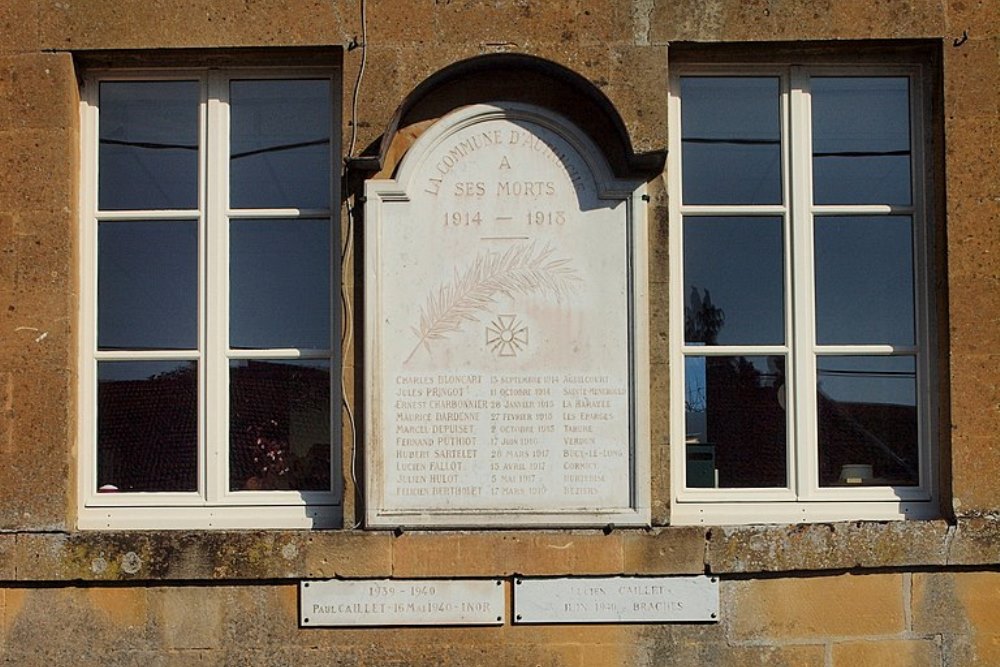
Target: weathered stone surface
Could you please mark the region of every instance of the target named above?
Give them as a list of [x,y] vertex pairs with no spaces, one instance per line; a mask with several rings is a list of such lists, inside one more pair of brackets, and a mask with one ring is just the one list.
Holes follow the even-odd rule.
[[941,664],[941,648],[930,640],[891,640],[887,641],[862,641],[835,643],[832,650],[833,665],[877,665],[881,667],[935,667]]
[[347,3],[312,0],[257,0],[249,5],[239,0],[171,0],[153,5],[136,0],[108,3],[97,0],[86,0],[82,2],[55,3],[40,16],[40,43],[45,49],[79,49],[248,46],[345,44],[353,31],[360,33],[354,5],[348,9],[351,23],[345,24],[342,11]]
[[949,661],[945,664],[997,664],[1000,659],[1000,620],[996,613],[1000,598],[1000,574],[993,572],[976,573],[914,573],[912,598],[914,631],[929,634],[934,633],[942,636],[942,649]]
[[878,3],[855,0],[820,3],[770,3],[759,0],[744,2],[685,0],[656,0],[651,17],[650,40],[655,43],[674,41],[727,41],[837,39],[932,37],[943,34],[946,28],[945,12],[942,0],[922,0],[915,2],[900,0]]
[[13,581],[16,577],[15,563],[16,547],[16,535],[8,533],[0,533],[0,581]]
[[704,572],[706,543],[705,536],[705,529],[697,527],[676,527],[667,529],[658,529],[648,532],[631,531],[623,535],[624,559],[624,574],[700,574]]
[[732,637],[740,639],[770,640],[819,638],[824,636],[859,637],[897,634],[905,629],[902,574],[847,575],[807,578],[760,579],[730,583],[735,589],[734,606],[725,612],[732,618]]
[[918,522],[806,524],[791,526],[758,526],[713,528],[709,539],[707,560],[710,572],[717,573],[844,569],[869,566],[888,567],[902,567],[919,564],[940,566],[946,562],[947,525],[942,521],[922,521]]
[[168,649],[218,649],[222,642],[223,598],[211,587],[190,586],[186,587],[162,588],[156,589],[151,593],[153,609],[163,633],[162,646]]
[[77,117],[78,90],[71,55],[63,53],[59,54],[29,54],[0,57],[0,128],[7,130],[47,128],[53,129],[74,127]]
[[39,37],[39,6],[42,0],[21,0],[17,2],[6,2],[0,5],[0,34],[3,38],[0,42],[0,53],[13,53],[33,50],[38,47]]
[[617,532],[607,535],[596,532],[573,531],[562,533],[448,533],[448,540],[436,533],[406,533],[395,540],[393,550],[393,575],[399,577],[431,576],[442,571],[439,562],[458,576],[509,576],[515,574],[536,575],[585,574],[605,574],[622,571],[622,535]]

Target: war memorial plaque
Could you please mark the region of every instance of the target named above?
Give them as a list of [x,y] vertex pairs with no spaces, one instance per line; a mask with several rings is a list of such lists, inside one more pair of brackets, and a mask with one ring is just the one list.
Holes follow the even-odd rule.
[[514,588],[514,622],[528,624],[565,623],[623,623],[718,622],[720,602],[718,578],[705,576],[647,577],[620,576],[610,577],[516,578]]
[[299,597],[300,624],[304,627],[395,626],[480,625],[502,625],[505,617],[504,589],[500,580],[429,580],[367,579],[363,580],[321,580],[300,582]]
[[366,185],[366,376],[367,526],[643,525],[649,522],[646,303],[646,238],[642,183],[615,180],[597,146],[567,120],[536,107],[507,103],[464,107],[439,120],[410,147],[392,180],[369,180]]

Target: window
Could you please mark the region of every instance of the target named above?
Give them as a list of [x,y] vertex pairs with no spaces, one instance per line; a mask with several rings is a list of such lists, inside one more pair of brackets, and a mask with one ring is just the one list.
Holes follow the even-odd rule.
[[82,185],[81,528],[296,527],[334,525],[339,518],[339,396],[338,309],[331,307],[340,287],[336,267],[338,193],[332,168],[339,154],[336,73],[319,69],[294,72],[202,70],[164,73],[93,73],[84,81],[82,106],[84,171]]
[[930,340],[925,173],[922,160],[925,133],[920,68],[732,67],[681,67],[671,80],[671,214],[672,428],[672,520],[676,523],[746,523],[849,519],[890,519],[936,514],[932,449]]

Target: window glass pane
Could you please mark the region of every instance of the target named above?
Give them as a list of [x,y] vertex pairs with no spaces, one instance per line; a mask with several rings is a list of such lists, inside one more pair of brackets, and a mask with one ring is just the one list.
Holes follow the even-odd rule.
[[820,77],[811,80],[814,200],[818,204],[884,204],[907,205],[911,203],[910,172],[910,139],[908,79],[904,77]]
[[685,342],[715,345],[783,344],[784,339],[783,234],[781,217],[689,217],[684,218],[684,258]]
[[232,348],[303,348],[330,349],[330,288],[331,224],[329,219],[307,220],[232,220],[230,226],[230,278],[231,282],[230,340]]
[[230,490],[330,490],[331,417],[330,406],[330,362],[320,360],[277,360],[261,361],[235,360],[230,362]]
[[98,347],[102,350],[197,349],[198,283],[197,255],[198,251],[197,221],[142,221],[138,222],[103,222],[98,224]]
[[100,210],[196,209],[198,205],[198,163],[200,84],[196,81],[156,82],[102,82],[100,86],[98,199]]
[[904,486],[919,484],[918,433],[916,398],[916,366],[914,357],[853,357],[820,357],[817,362],[818,380],[818,415],[820,483],[825,486],[882,485]]
[[198,417],[197,412],[198,378],[197,363],[192,361],[98,361],[98,409],[97,486],[99,492],[170,492],[197,491],[197,477]]
[[329,208],[331,163],[330,145],[331,123],[330,85],[328,80],[258,80],[232,82],[230,92],[231,114],[231,160],[230,164],[231,204],[232,208]]
[[815,223],[816,313],[817,340],[819,344],[884,344],[913,345],[915,336],[912,220],[907,216],[852,216],[848,217],[817,217]]
[[780,136],[780,80],[776,77],[681,77],[683,204],[780,204],[782,200]]
[[691,488],[708,487],[731,488],[770,488],[787,486],[787,432],[785,404],[785,362],[782,356],[691,356],[685,358],[686,451],[687,486]]

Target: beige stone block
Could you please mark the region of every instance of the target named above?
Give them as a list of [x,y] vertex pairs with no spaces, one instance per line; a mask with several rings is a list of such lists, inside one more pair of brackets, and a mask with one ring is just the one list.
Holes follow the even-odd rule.
[[162,646],[169,649],[211,649],[220,647],[223,635],[223,599],[216,590],[210,587],[189,586],[158,589],[152,593],[155,612],[162,635]]
[[75,185],[76,173],[75,169],[77,149],[75,132],[68,130],[21,130],[17,131],[0,131],[0,211],[53,210],[74,209],[76,205]]
[[995,81],[997,65],[1000,58],[1000,38],[980,38],[973,27],[972,36],[960,46],[944,48],[944,112],[947,119],[970,119],[976,117],[995,119],[1000,109],[1000,91]]
[[998,504],[997,500],[1000,495],[1000,480],[996,474],[997,467],[1000,463],[1000,445],[997,441],[996,434],[990,435],[953,435],[952,440],[952,503],[955,511],[959,516],[972,515],[981,512],[994,512]]
[[735,605],[725,613],[732,621],[733,638],[763,640],[804,639],[828,636],[857,637],[897,634],[905,629],[902,575],[894,574],[847,575],[756,580],[736,583]]
[[622,536],[616,532],[606,536],[596,531],[563,533],[405,533],[393,542],[393,575],[399,577],[444,576],[509,576],[515,574],[535,575],[578,574],[603,574],[620,572],[622,564]]
[[[1000,367],[1000,354],[964,355],[953,354],[951,360],[951,421],[954,434],[961,436],[982,437],[995,436],[1000,430],[1000,379],[996,370]],[[988,317],[983,317],[984,323],[989,321]]]
[[670,333],[669,307],[668,299],[660,298],[654,300],[650,298],[649,309],[650,355],[650,363],[654,365],[666,365],[670,363],[669,337]]
[[[825,667],[825,647],[821,645],[792,645],[790,646],[776,646],[728,647],[720,649],[710,662],[705,660],[699,664],[718,664],[731,665],[735,667]],[[712,655],[712,649],[703,649],[702,655]],[[860,662],[853,667],[862,667]]]
[[70,53],[55,54],[37,54],[9,56],[0,58],[0,130],[14,130],[22,128],[72,128],[78,123],[78,87]]
[[504,536],[493,533],[450,533],[446,534],[413,532],[404,534],[393,540],[393,577],[473,576],[493,576],[509,573],[505,566],[502,545],[506,540]]
[[102,618],[118,629],[144,629],[150,622],[148,589],[144,587],[90,587],[81,590],[86,597],[87,604],[100,614]]
[[624,573],[629,574],[652,575],[701,574],[705,571],[706,538],[704,529],[697,527],[669,527],[646,532],[629,532],[624,535]]
[[[13,534],[0,534],[0,581],[13,581],[16,577],[15,561],[16,557],[16,536]],[[0,608],[3,607],[2,601],[0,601]],[[0,587],[0,591],[4,590]]]
[[367,16],[369,40],[382,45],[403,45],[409,43],[420,43],[434,41],[439,3],[427,2],[406,3],[405,7],[395,2],[382,0],[378,2],[370,2],[367,6]]
[[531,535],[518,533],[505,538],[501,546],[505,556],[506,572],[537,576],[571,574],[577,575],[596,574],[614,574],[620,572],[623,565],[622,555],[623,531],[615,531],[607,535],[597,531]]
[[437,37],[442,43],[473,42],[485,46],[508,43],[521,51],[531,44],[581,41],[587,39],[598,40],[600,34],[592,32],[598,23],[612,23],[606,30],[620,40],[627,34],[625,30],[614,30],[622,21],[621,10],[613,6],[622,3],[603,3],[599,5],[589,5],[582,11],[580,0],[554,0],[542,3],[530,3],[517,0],[465,0],[439,5],[437,9]]
[[69,371],[48,366],[16,370],[12,375],[11,401],[13,410],[10,453],[0,471],[0,488],[4,488],[4,502],[0,507],[0,527],[28,530],[65,529],[68,525],[68,501],[71,491],[70,457],[67,444],[72,441],[71,433],[75,423],[70,388],[71,376]]
[[369,533],[355,531],[350,533],[336,532],[317,532],[307,537],[305,547],[304,576],[311,578],[353,577],[372,577],[379,578],[393,576],[393,552],[392,535],[383,532]]
[[[344,24],[341,3],[316,0],[255,0],[168,0],[152,5],[141,0],[125,0],[109,3],[98,0],[83,0],[79,2],[53,4],[40,18],[40,38],[43,48],[60,49],[105,49],[252,46],[322,45],[346,43],[354,23],[349,27]],[[352,20],[357,11],[353,6],[349,10]]]
[[40,0],[18,0],[0,3],[0,34],[3,38],[0,42],[0,53],[8,53],[32,51],[37,48],[39,40],[39,8]]
[[943,635],[943,651],[954,664],[1000,664],[1000,617],[995,613],[1000,601],[1000,572],[951,572],[947,573],[914,573],[913,578],[912,604],[913,608],[913,630],[918,633]]
[[949,293],[950,311],[949,315],[950,349],[957,356],[974,356],[1000,353],[1000,275],[989,276],[959,275],[953,277],[949,283]]
[[863,665],[877,665],[881,667],[934,667],[941,664],[941,649],[932,640],[875,640],[871,641],[836,643],[832,645],[833,667],[855,667]]
[[[991,518],[971,517],[973,518],[960,518],[949,548],[949,563],[956,565],[980,565],[1000,562],[1000,524]],[[963,506],[959,505],[956,512],[961,512]],[[972,507],[974,513],[983,514],[985,512],[977,512]]]
[[634,86],[627,83],[614,83],[603,89],[622,118],[632,142],[633,150],[637,153],[664,151],[667,141],[666,78],[659,82],[653,84],[648,80],[638,81]]
[[941,0],[919,0],[913,3],[902,0],[875,3],[859,0],[825,3],[769,3],[762,0],[735,2],[728,0],[687,0],[680,2],[656,0],[652,14],[650,40],[655,43],[674,41],[710,41],[722,39],[736,41],[788,39],[811,40],[924,37],[940,36],[946,28],[946,16]]
[[965,30],[981,36],[997,36],[1000,32],[1000,5],[992,0],[948,0],[947,4],[949,31],[949,36],[959,38]]
[[739,572],[761,572],[816,571],[860,567],[900,567],[931,564],[943,565],[947,560],[948,525],[943,521],[923,521],[919,522],[862,522],[784,526],[713,527],[709,539],[707,560],[711,571],[716,573]]

